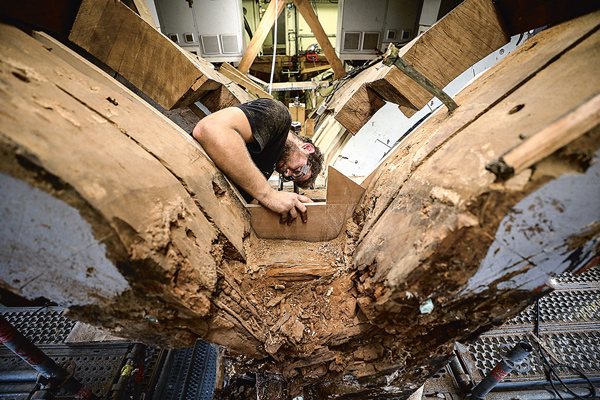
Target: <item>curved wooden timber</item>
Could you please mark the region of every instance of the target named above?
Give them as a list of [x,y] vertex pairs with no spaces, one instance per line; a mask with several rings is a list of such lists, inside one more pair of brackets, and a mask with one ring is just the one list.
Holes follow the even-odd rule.
[[[599,262],[600,212],[596,191],[600,186],[600,130],[597,125],[554,152],[543,156],[503,183],[484,167],[530,137],[534,138],[572,110],[580,110],[600,92],[600,76],[596,73],[600,58],[600,13],[595,13],[558,25],[531,38],[455,97],[460,107],[449,116],[442,108],[407,138],[377,170],[341,236],[329,242],[256,239],[250,228],[248,213],[219,172],[194,141],[129,92],[108,80],[93,80],[14,27],[0,27],[0,182],[2,186],[0,244],[0,281],[3,288],[29,298],[44,297],[69,307],[69,314],[124,336],[162,346],[185,346],[198,336],[228,347],[232,354],[249,354],[255,362],[243,359],[243,367],[279,371],[291,397],[309,385],[318,398],[405,396],[448,360],[455,341],[466,341],[514,315],[550,290],[545,281],[564,270],[578,272]],[[422,313],[419,306],[430,299],[433,312]]]

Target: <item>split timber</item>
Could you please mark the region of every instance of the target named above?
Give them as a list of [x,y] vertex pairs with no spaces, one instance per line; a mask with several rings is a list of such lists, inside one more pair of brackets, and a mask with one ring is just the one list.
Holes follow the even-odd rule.
[[[26,191],[25,201],[46,195],[71,208],[90,225],[91,239],[69,234],[68,225],[39,223],[42,212],[32,214],[15,199],[3,203],[1,286],[31,298],[41,295],[69,306],[70,314],[128,337],[164,346],[183,346],[198,336],[229,347],[232,354],[246,354],[284,375],[291,396],[310,385],[318,397],[403,397],[446,361],[455,340],[467,340],[510,317],[550,289],[544,284],[551,275],[565,270],[580,271],[598,262],[600,224],[594,203],[577,200],[586,193],[564,189],[547,191],[549,186],[585,178],[591,188],[600,187],[592,162],[598,158],[600,132],[594,119],[560,149],[538,155],[513,177],[502,183],[485,167],[542,132],[592,106],[600,91],[600,79],[595,69],[600,59],[600,14],[594,13],[541,32],[494,67],[455,98],[461,107],[450,116],[442,109],[423,125],[377,170],[342,236],[333,242],[317,243],[257,240],[250,231],[247,210],[238,202],[222,175],[188,136],[107,76],[93,78],[12,26],[0,29],[0,100],[2,104],[0,139],[2,187],[18,187]],[[31,240],[18,240],[25,228],[42,236],[46,230],[59,233],[42,246]],[[586,215],[585,226],[566,224],[557,215]],[[80,255],[92,256],[88,249],[100,249],[105,258],[92,267]],[[435,305],[432,314],[422,314],[418,306],[428,299]],[[518,243],[498,239],[507,230],[523,239]],[[545,237],[551,239],[540,252],[534,245]],[[523,208],[519,205],[531,198],[544,200]],[[488,254],[506,257],[489,263]]]

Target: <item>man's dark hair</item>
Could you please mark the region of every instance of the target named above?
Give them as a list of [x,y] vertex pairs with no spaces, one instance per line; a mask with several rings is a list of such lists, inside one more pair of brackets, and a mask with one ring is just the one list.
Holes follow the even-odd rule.
[[314,147],[315,151],[308,155],[308,163],[310,167],[311,172],[311,176],[308,180],[300,182],[296,182],[296,185],[304,189],[307,189],[313,186],[318,176],[322,170],[324,161],[324,157],[322,153],[318,147],[313,143],[311,139],[303,136],[296,135],[299,139],[305,143],[309,143]]

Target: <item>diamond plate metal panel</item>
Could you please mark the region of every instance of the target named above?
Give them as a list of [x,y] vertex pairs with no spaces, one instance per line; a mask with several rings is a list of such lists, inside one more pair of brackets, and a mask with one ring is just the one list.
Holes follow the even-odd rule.
[[33,342],[39,344],[63,343],[75,325],[76,321],[68,319],[62,315],[64,308],[60,307],[11,307],[9,308],[0,308],[0,313],[17,329]]
[[[131,346],[129,343],[121,342],[104,343],[100,344],[74,344],[70,345],[42,344],[37,346],[58,364],[67,361],[73,361],[76,365],[74,376],[83,383],[92,389],[93,393],[100,397],[107,394],[115,380],[118,376]],[[0,371],[31,370],[31,367],[3,346],[0,350]],[[29,395],[28,391],[17,393],[8,384],[1,384],[0,389],[0,400],[11,399],[19,400],[24,399]],[[59,391],[57,398],[72,398]],[[6,395],[13,392],[17,395]],[[33,387],[33,382],[29,386]]]

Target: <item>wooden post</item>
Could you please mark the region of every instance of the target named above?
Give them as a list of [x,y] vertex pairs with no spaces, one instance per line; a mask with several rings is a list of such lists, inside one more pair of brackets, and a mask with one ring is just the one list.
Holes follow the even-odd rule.
[[315,37],[319,45],[323,51],[329,63],[334,71],[335,79],[342,79],[346,74],[344,68],[328,38],[314,11],[314,10],[308,0],[294,0],[295,5],[309,26]]
[[237,69],[244,75],[248,73],[252,64],[264,42],[266,37],[284,8],[286,1],[282,0],[277,0],[277,10],[275,10],[275,1],[272,0],[264,14],[245,53],[244,54],[240,63]]

